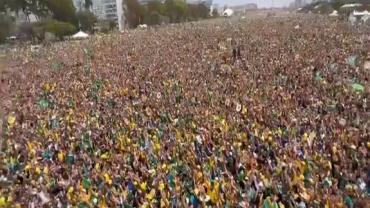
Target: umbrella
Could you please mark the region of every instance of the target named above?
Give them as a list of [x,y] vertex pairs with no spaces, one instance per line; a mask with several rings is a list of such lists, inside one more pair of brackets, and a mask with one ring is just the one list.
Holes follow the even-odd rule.
[[338,11],[334,10],[330,15],[329,13],[329,16],[334,17],[340,16],[338,15]]
[[350,8],[361,7],[362,5],[363,4],[356,3],[354,4],[345,4],[340,7],[343,8]]
[[227,9],[223,12],[223,16],[228,17],[232,16],[234,13],[235,12],[231,9]]
[[366,88],[362,85],[357,83],[353,83],[355,84],[352,84],[353,91],[354,90],[358,92],[363,92],[365,89]]

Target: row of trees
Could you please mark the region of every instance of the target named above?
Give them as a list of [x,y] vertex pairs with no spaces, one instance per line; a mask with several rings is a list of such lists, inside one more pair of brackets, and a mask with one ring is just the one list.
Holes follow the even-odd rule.
[[[77,12],[73,4],[72,0],[0,0],[0,26],[6,25],[6,27],[1,27],[0,42],[5,40],[5,39],[10,33],[15,32],[24,36],[27,38],[43,39],[45,37],[45,33],[48,32],[53,34],[61,40],[63,36],[71,34],[80,28],[86,31],[92,31],[94,23],[98,20],[88,9],[92,6],[92,0],[86,0],[84,5],[85,9]],[[26,16],[27,21],[15,27],[15,17],[21,13]],[[33,23],[29,22],[31,14],[36,18],[37,22]]]
[[[128,26],[132,28],[136,27],[140,24],[154,25],[164,23],[177,23],[187,21],[193,21],[210,17],[210,10],[206,5],[202,4],[187,4],[185,0],[167,0],[163,1],[157,0],[149,1],[146,5],[142,5],[136,0],[124,0],[123,2],[125,10],[125,15]],[[213,16],[218,16],[216,9]]]
[[[92,6],[92,0],[84,0],[82,5],[77,5],[78,11],[71,0],[0,0],[0,42],[4,40],[12,31],[17,33],[28,39],[32,38],[38,40],[44,39],[46,32],[51,33],[61,39],[65,36],[73,33],[79,28],[85,31],[93,31],[95,24],[98,20],[90,10]],[[185,0],[155,0],[149,1],[146,5],[142,5],[136,0],[123,0],[123,4],[126,26],[134,28],[141,24],[153,25],[165,23],[177,23],[187,21],[193,21],[210,17],[209,8],[203,4],[187,4]],[[26,16],[27,21],[14,28],[15,17],[21,13]],[[104,31],[114,28],[114,23],[107,21],[102,23]],[[36,17],[37,23],[30,23],[30,16]],[[212,16],[219,16],[216,11]]]
[[[22,11],[27,17],[31,14],[35,15],[39,19],[49,17],[51,16],[54,19],[59,21],[68,22],[72,23],[76,21],[75,17],[76,9],[73,4],[72,0],[57,0],[59,1],[51,0],[0,0],[0,12],[14,12],[17,14]],[[87,2],[91,2],[91,0],[87,0]],[[88,3],[87,6],[91,3]]]
[[[29,15],[32,14],[36,15],[36,17],[47,17],[51,13],[55,19],[63,21],[69,20],[73,17],[76,10],[73,4],[72,0],[57,0],[59,1],[51,0],[0,0],[0,12],[13,11],[17,13],[21,11],[25,14]],[[84,0],[83,6],[87,11],[92,5],[92,0]]]

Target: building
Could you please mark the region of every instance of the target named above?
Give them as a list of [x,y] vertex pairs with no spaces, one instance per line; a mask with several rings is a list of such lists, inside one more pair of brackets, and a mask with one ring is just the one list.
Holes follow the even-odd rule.
[[107,20],[112,20],[116,22],[120,31],[124,30],[124,14],[123,9],[122,0],[93,0],[92,11],[94,14],[98,19]]

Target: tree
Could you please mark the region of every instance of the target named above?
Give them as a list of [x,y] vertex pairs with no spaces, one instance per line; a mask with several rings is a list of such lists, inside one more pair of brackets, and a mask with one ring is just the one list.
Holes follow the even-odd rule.
[[164,5],[164,13],[170,20],[170,22],[174,22],[175,16],[175,4],[174,0],[165,0]]
[[125,14],[125,18],[129,26],[129,27],[134,28],[138,26],[144,18],[143,8],[139,3],[137,0],[124,0],[123,3],[123,9],[124,7],[126,11],[123,13]]
[[118,27],[117,26],[116,22],[113,20],[98,20],[97,24],[100,29],[100,32],[107,33],[110,31],[111,31]]
[[85,2],[84,6],[86,10],[89,10],[91,8],[93,4],[92,0],[85,0]]
[[9,16],[2,14],[0,14],[0,42],[2,42],[6,40],[6,39],[12,31],[14,24],[14,23],[13,19]]
[[218,9],[213,9],[212,12],[212,16],[215,17],[219,17],[220,16],[217,10]]
[[21,11],[25,11],[27,7],[27,1],[25,0],[5,0],[4,3],[5,3],[5,7],[9,9],[11,11],[15,12],[17,14]]
[[24,13],[28,16],[27,17],[31,14],[34,14],[38,19],[45,17],[49,15],[49,9],[47,6],[47,0],[29,0],[29,4],[27,7],[27,11]]
[[53,15],[53,19],[55,19],[62,22],[67,22],[71,23],[76,24],[76,19],[75,15],[76,9],[73,4],[72,0],[46,0],[46,5]]
[[6,0],[0,0],[0,14],[2,12],[6,12],[7,7],[6,6]]
[[150,25],[154,25],[159,24],[162,22],[166,22],[177,23],[189,20],[196,20],[210,17],[208,16],[210,11],[206,5],[202,4],[195,5],[193,4],[187,4],[185,0],[166,0],[162,4],[160,0],[155,0],[149,1],[146,6],[142,6],[135,0],[124,0],[123,4],[124,12],[129,27],[135,27],[143,23]]
[[17,15],[21,10],[27,17],[31,14],[33,14],[37,17],[43,17],[48,13],[48,9],[46,3],[47,0],[0,0],[0,11],[4,11],[9,10],[16,13]]
[[189,14],[189,18],[192,20],[197,20],[207,18],[209,17],[209,11],[208,7],[203,4],[198,4],[196,5],[190,5]]
[[206,5],[202,4],[198,4],[198,8],[197,13],[198,11],[198,16],[202,19],[208,18],[209,16],[210,11],[208,7]]
[[184,0],[167,0],[164,2],[165,10],[165,15],[169,17],[171,23],[177,23],[185,20],[186,15],[188,12],[189,7],[188,6]]
[[158,11],[152,11],[152,12],[146,15],[144,19],[144,23],[148,25],[157,25],[161,23],[161,16]]
[[186,14],[188,10],[188,6],[184,0],[176,0],[174,1],[175,5],[175,12],[174,10],[175,16],[175,22],[181,22],[185,20],[185,14]]
[[31,40],[34,35],[33,24],[29,22],[24,22],[20,24],[17,29],[17,33],[20,37],[18,38],[25,40]]
[[117,29],[117,25],[116,21],[112,20],[108,20],[108,26],[110,31],[115,29],[116,27]]
[[45,24],[47,23],[43,22],[35,22],[37,23],[32,23],[32,35],[34,39],[35,40],[39,42],[44,40],[45,38],[45,34],[46,30],[45,29]]
[[84,31],[93,31],[94,24],[97,22],[97,18],[96,17],[92,12],[88,11],[80,11],[76,13],[76,17],[79,23],[80,29]]
[[345,0],[335,0],[331,1],[331,4],[335,10],[339,10],[344,3],[345,5]]
[[156,12],[161,13],[162,11],[161,12],[162,7],[162,3],[158,0],[152,0],[154,1],[149,1],[147,5],[147,10],[149,13]]
[[62,40],[64,36],[70,35],[74,33],[76,30],[75,26],[72,24],[67,22],[63,22],[55,20],[49,20],[45,22],[45,31],[48,32],[52,33],[61,40]]

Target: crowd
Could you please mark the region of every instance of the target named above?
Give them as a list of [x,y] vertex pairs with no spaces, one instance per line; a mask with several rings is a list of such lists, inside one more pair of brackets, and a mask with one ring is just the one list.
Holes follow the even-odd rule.
[[348,24],[317,16],[290,16],[282,17],[247,19],[224,19],[164,26],[102,36],[96,35],[85,41],[56,43],[34,52],[24,49],[13,53],[11,69],[1,74],[3,119],[0,159],[0,207],[224,207],[305,208],[311,207],[340,208],[369,207],[370,185],[369,151],[370,141],[369,70],[365,66],[370,54],[369,31],[351,28]]

